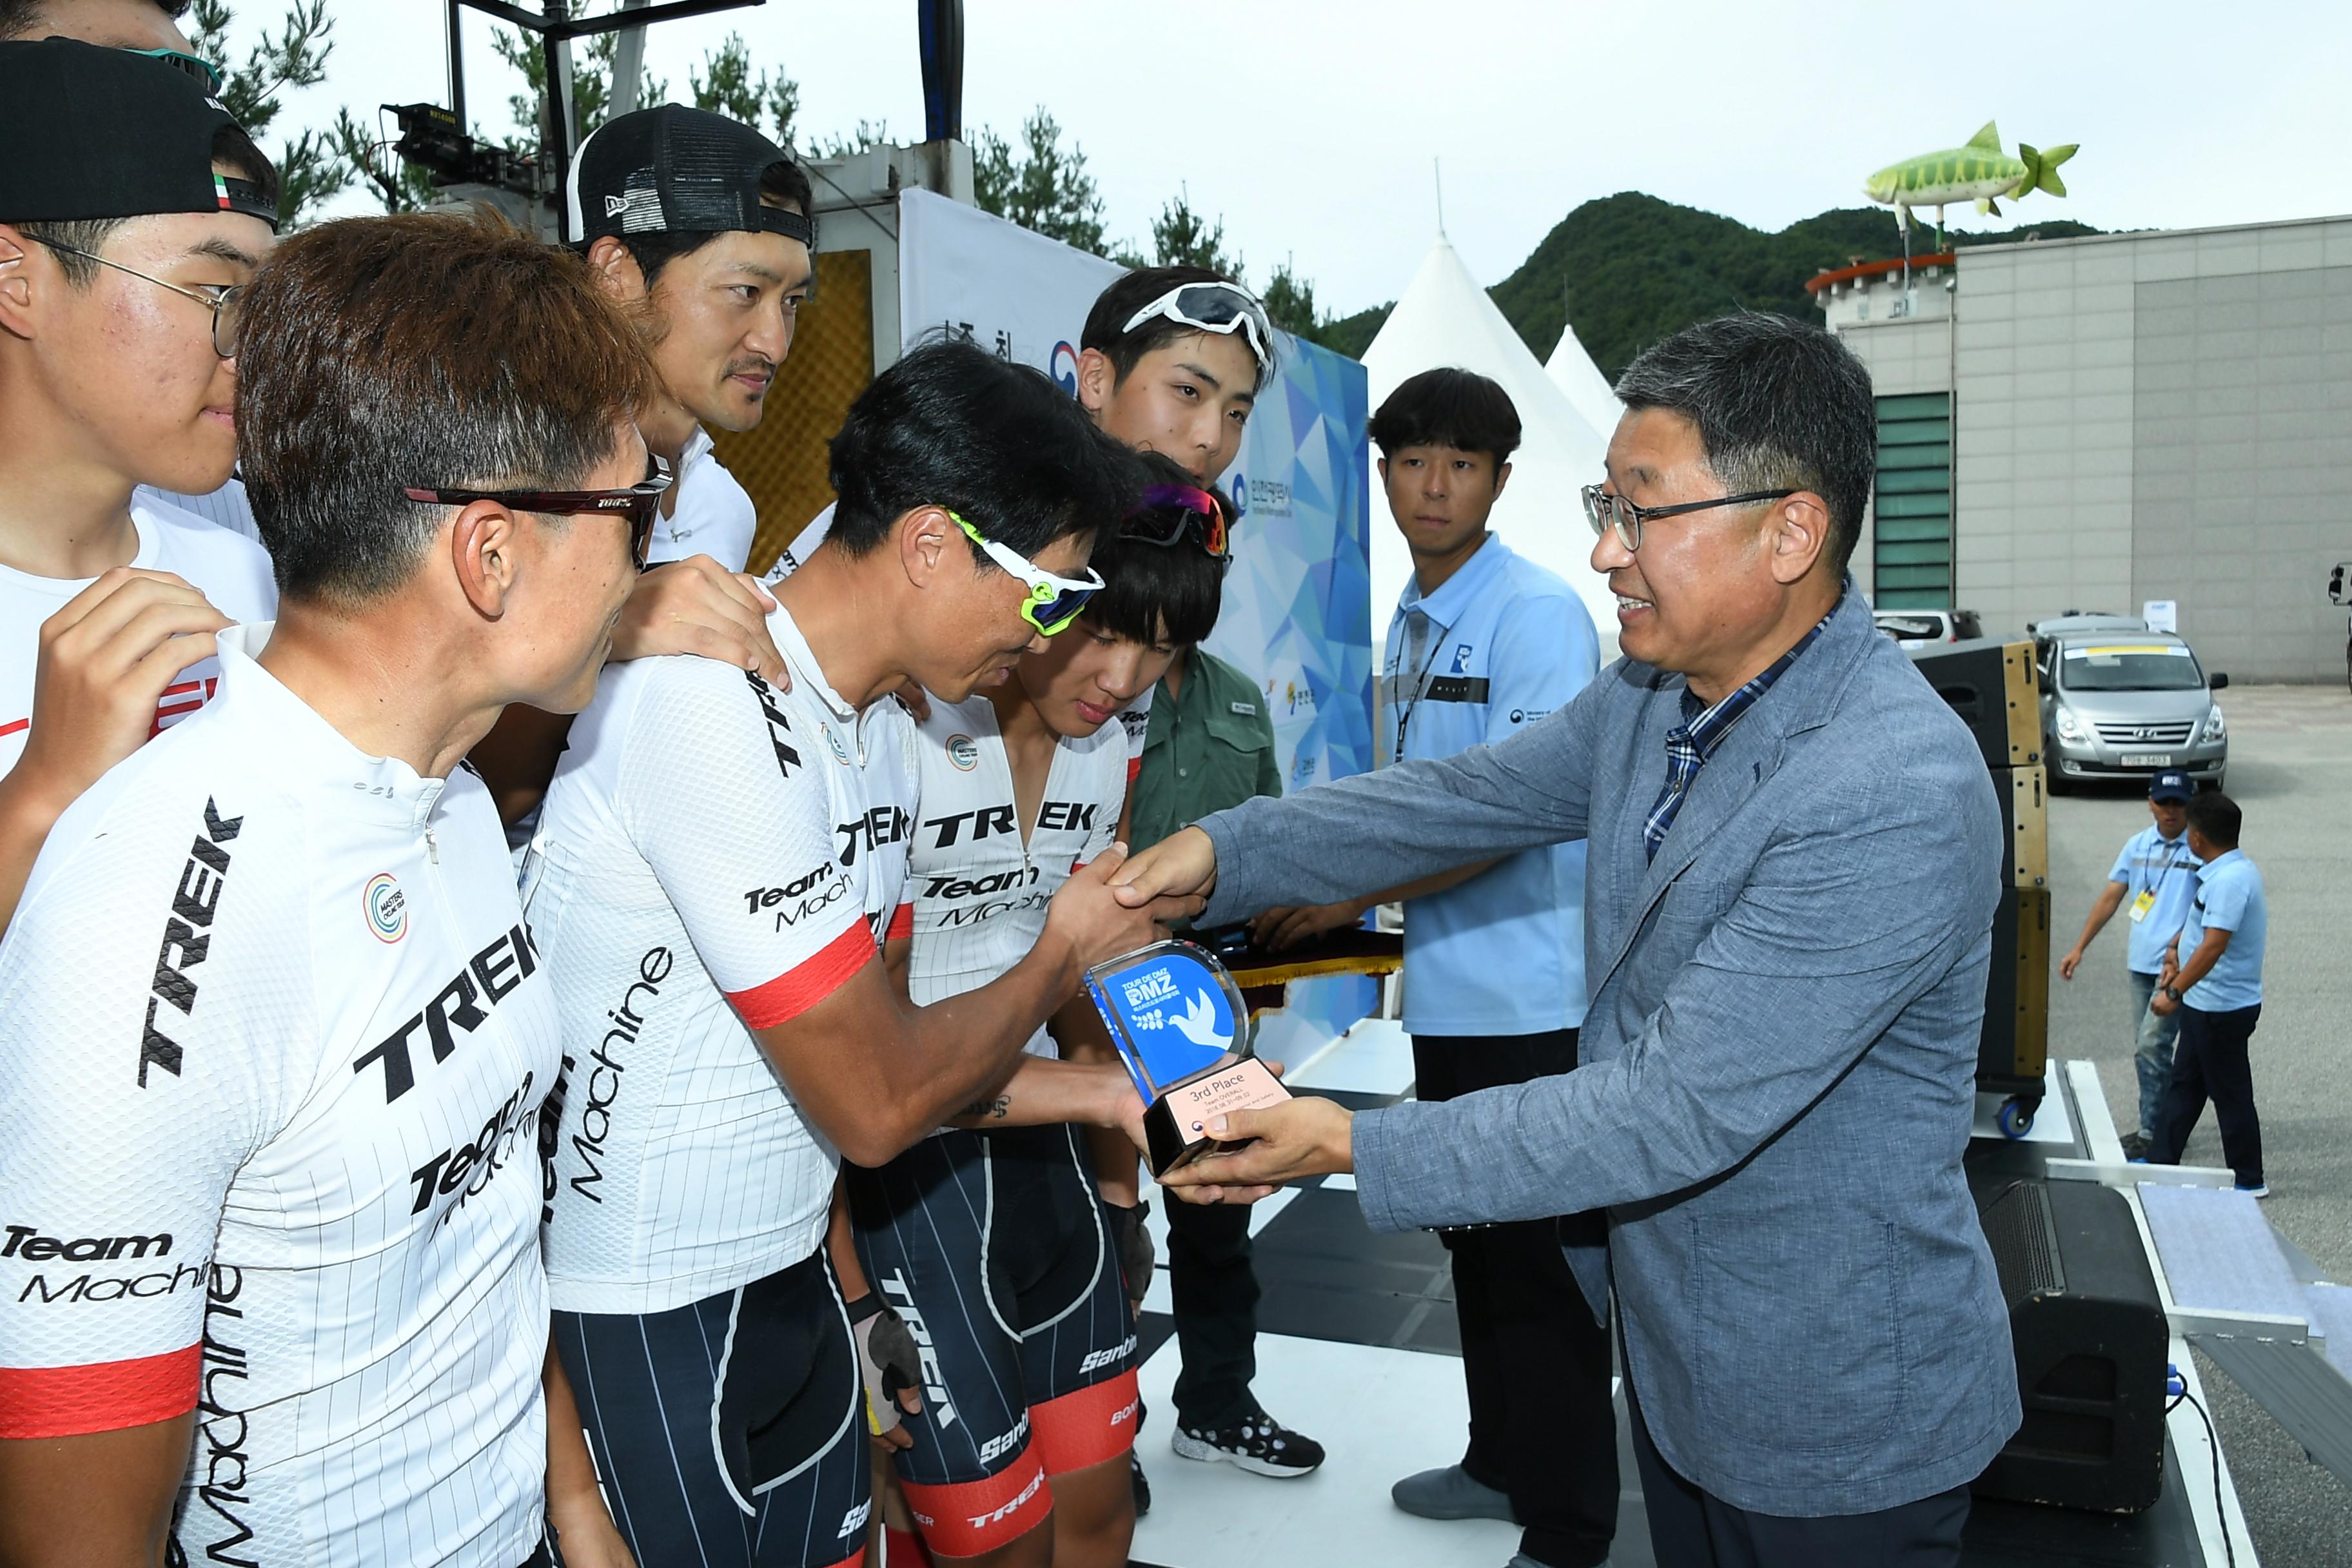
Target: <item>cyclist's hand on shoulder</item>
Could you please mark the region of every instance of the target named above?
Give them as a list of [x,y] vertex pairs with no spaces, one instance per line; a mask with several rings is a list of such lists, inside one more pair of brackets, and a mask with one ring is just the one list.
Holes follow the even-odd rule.
[[614,629],[611,658],[614,662],[663,655],[695,655],[754,671],[782,690],[792,689],[782,658],[767,628],[766,619],[776,601],[756,576],[729,572],[709,554],[652,567],[641,574]]
[[115,763],[129,756],[152,734],[162,694],[190,667],[215,652],[214,634],[233,624],[185,580],[168,573],[119,566],[104,573],[43,623],[39,631],[33,712],[23,754],[10,776],[13,789],[31,792],[59,813]]

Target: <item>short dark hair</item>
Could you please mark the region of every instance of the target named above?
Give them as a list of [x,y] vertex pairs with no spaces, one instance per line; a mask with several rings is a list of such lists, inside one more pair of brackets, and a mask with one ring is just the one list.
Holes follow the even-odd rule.
[[[68,287],[78,289],[88,289],[100,267],[88,257],[98,255],[129,217],[17,223],[16,226],[27,237],[72,249],[51,251]],[[257,186],[263,201],[276,205],[280,184],[275,166],[240,127],[225,123],[215,132],[211,161]]]
[[1784,489],[1811,490],[1827,503],[1832,530],[1825,552],[1832,572],[1843,575],[1855,546],[1874,478],[1877,437],[1875,406],[1868,372],[1855,355],[1831,331],[1777,313],[1744,310],[1698,323],[1662,340],[1639,354],[1616,384],[1616,394],[1632,412],[1658,407],[1683,416],[1696,425],[1710,472],[1733,493]]
[[2186,805],[2187,825],[2210,843],[2226,849],[2238,847],[2242,825],[2242,812],[2237,803],[2218,788],[2195,794]]
[[[720,237],[721,230],[677,230],[620,235],[619,239],[636,264],[649,292],[669,263],[698,251]],[[789,158],[772,164],[762,171],[760,186],[762,197],[805,217],[813,215],[813,187],[806,172]],[[593,241],[577,247],[584,254]]]
[[[43,16],[59,5],[71,4],[73,0],[0,0],[0,42],[26,37]],[[194,0],[151,0],[165,16],[175,21],[186,15]]]
[[[1159,315],[1128,331],[1125,324],[1137,312],[1176,288],[1192,283],[1222,283],[1240,287],[1239,281],[1208,268],[1186,265],[1139,268],[1130,271],[1106,288],[1090,308],[1081,331],[1079,348],[1098,350],[1109,360],[1118,380],[1123,382],[1145,355],[1181,338],[1198,334],[1199,330]],[[1251,350],[1257,374],[1253,391],[1263,391],[1276,370],[1269,357]],[[1247,337],[1238,331],[1234,334],[1245,349],[1251,349]]]
[[[1205,640],[1219,619],[1226,563],[1208,554],[1189,534],[1171,546],[1141,542],[1124,527],[1099,538],[1090,558],[1090,567],[1106,581],[1106,588],[1087,604],[1081,616],[1101,632],[1147,644],[1158,641],[1163,620],[1168,640],[1181,647]],[[1198,486],[1198,481],[1172,459],[1155,452],[1139,454],[1146,485]],[[1161,525],[1199,515],[1179,505],[1137,506],[1124,522]],[[1223,505],[1226,500],[1212,488],[1208,492]]]
[[1499,471],[1523,438],[1521,422],[1508,393],[1496,381],[1464,368],[1441,367],[1419,373],[1397,385],[1370,419],[1370,437],[1386,457],[1407,447],[1444,447],[1467,452],[1490,452]]
[[283,242],[250,285],[240,335],[237,405],[240,468],[283,595],[356,605],[396,588],[409,578],[436,531],[444,509],[402,497],[401,487],[574,489],[614,454],[615,428],[641,410],[654,374],[638,332],[600,289],[583,259],[523,233],[486,208],[336,220]]
[[[936,505],[956,512],[990,538],[1031,557],[1060,538],[1114,530],[1141,486],[1141,469],[1128,448],[1097,429],[1078,405],[1041,371],[1000,358],[965,340],[935,337],[916,346],[877,377],[853,403],[830,446],[829,479],[838,500],[829,540],[855,557],[881,545],[898,519],[920,506]],[[974,543],[975,563],[988,561]]]

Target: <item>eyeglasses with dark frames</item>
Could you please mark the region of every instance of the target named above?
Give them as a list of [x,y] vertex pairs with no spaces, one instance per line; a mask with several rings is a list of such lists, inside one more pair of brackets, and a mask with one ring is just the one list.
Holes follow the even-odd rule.
[[24,235],[49,249],[118,270],[205,305],[212,311],[212,343],[218,357],[230,360],[236,354],[245,285],[200,285],[204,291],[177,285],[96,254],[36,235]]
[[1620,542],[1629,552],[1638,552],[1645,521],[1723,507],[1751,504],[1780,500],[1801,492],[1794,489],[1748,492],[1704,500],[1661,507],[1639,507],[1622,495],[1607,493],[1598,484],[1582,487],[1581,495],[1586,514],[1597,537],[1613,526]]
[[661,499],[675,480],[669,463],[658,455],[651,455],[647,479],[625,489],[596,490],[479,489],[404,486],[403,494],[413,502],[458,506],[490,500],[519,511],[557,515],[614,515],[625,518],[629,525],[632,560],[638,570],[645,568]]

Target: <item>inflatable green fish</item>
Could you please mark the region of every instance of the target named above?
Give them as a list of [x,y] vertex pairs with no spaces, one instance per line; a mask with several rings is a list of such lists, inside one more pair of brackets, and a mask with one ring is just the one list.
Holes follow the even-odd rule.
[[1894,206],[1906,233],[1912,209],[1937,208],[1939,231],[1945,205],[1973,200],[1979,213],[1998,214],[1997,197],[2021,197],[2039,188],[2061,198],[2068,195],[2055,170],[2078,151],[2074,143],[2042,151],[2021,142],[2016,157],[2004,153],[1996,123],[1989,121],[1964,147],[1912,157],[1873,174],[1864,189],[1872,201]]

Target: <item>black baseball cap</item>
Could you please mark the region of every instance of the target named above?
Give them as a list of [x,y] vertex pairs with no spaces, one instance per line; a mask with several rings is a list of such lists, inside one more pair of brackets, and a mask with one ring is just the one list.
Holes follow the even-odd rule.
[[235,211],[278,226],[274,195],[248,181],[215,174],[215,138],[225,128],[249,147],[249,138],[217,100],[186,73],[153,57],[61,37],[0,43],[0,220],[31,222],[100,220],[191,212]]
[[568,234],[576,244],[600,237],[666,232],[768,232],[814,246],[814,227],[812,218],[762,203],[761,178],[772,166],[793,162],[789,154],[758,130],[719,114],[668,103],[620,116],[601,125],[579,148],[567,176]]
[[2174,770],[2158,772],[2152,777],[2149,789],[2149,799],[2160,802],[2185,802],[2192,798],[2195,793],[2193,784],[2185,772]]

